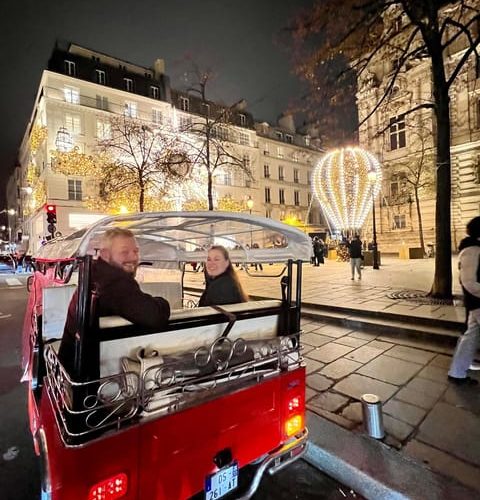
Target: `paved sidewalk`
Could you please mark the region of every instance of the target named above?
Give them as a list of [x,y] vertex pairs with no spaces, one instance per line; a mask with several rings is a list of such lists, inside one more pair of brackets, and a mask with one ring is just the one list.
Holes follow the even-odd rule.
[[[370,266],[364,269],[361,281],[350,279],[350,266],[348,262],[325,261],[325,265],[316,267],[306,263],[303,267],[302,303],[335,307],[342,307],[378,313],[387,313],[463,323],[465,319],[465,312],[462,304],[450,305],[424,305],[406,300],[391,299],[386,295],[403,290],[428,292],[433,281],[434,267],[434,259],[412,260],[402,260],[391,257],[383,257],[381,269],[373,270]],[[265,265],[264,270],[257,273],[251,268],[250,273],[258,276],[248,276],[245,271],[239,271],[239,277],[246,290],[250,295],[276,298],[280,298],[280,287],[278,279],[267,279],[266,276],[278,273],[281,269],[280,265]],[[186,285],[195,286],[203,289],[203,274],[190,272],[186,274]],[[454,294],[461,295],[461,289],[459,285],[456,258],[453,262],[454,276]]]

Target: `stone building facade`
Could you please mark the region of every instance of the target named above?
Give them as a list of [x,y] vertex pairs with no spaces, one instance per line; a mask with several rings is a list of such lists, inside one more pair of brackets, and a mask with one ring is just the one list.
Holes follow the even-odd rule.
[[[203,109],[197,97],[171,88],[162,60],[157,60],[150,69],[71,44],[66,50],[56,48],[49,63],[48,69],[43,72],[31,117],[19,151],[18,163],[9,183],[13,188],[9,190],[8,206],[16,208],[15,233],[23,231],[23,244],[31,251],[35,251],[48,234],[45,208],[47,204],[55,205],[57,214],[56,233],[66,235],[93,222],[106,214],[89,210],[85,203],[85,197],[95,197],[96,180],[80,175],[66,175],[55,173],[52,167],[52,154],[66,140],[81,153],[89,154],[93,152],[111,116],[125,116],[147,123],[201,120]],[[253,200],[252,213],[302,225],[308,222],[316,230],[324,230],[320,208],[311,203],[310,186],[311,172],[322,151],[310,136],[296,133],[293,123],[288,117],[275,126],[255,123],[253,116],[241,105],[232,113],[230,127],[234,132],[230,138],[237,155],[249,163],[253,178],[227,166],[219,170],[214,177],[214,190],[216,198],[229,197],[247,208],[247,200]],[[207,107],[222,106],[211,101]]]

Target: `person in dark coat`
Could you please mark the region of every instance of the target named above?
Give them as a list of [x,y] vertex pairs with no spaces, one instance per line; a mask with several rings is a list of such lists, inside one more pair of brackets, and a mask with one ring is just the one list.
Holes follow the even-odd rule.
[[350,258],[351,268],[351,274],[352,272],[351,280],[354,280],[355,276],[355,269],[358,275],[358,279],[361,280],[361,275],[362,253],[362,243],[360,239],[359,235],[355,235],[354,239],[348,243],[348,249]]
[[199,301],[199,306],[218,305],[235,303],[248,301],[248,296],[244,291],[234,270],[227,251],[223,246],[217,245],[209,249],[205,267],[206,283],[206,287]]
[[[136,241],[132,232],[122,228],[115,228],[107,230],[102,239],[99,258],[93,263],[91,274],[93,286],[97,297],[95,308],[95,313],[97,317],[116,315],[120,316],[137,325],[148,328],[163,329],[167,325],[170,314],[170,307],[168,302],[160,297],[154,297],[141,291],[135,277],[139,261],[139,251]],[[68,373],[72,374],[75,348],[75,339],[78,329],[76,317],[78,295],[77,290],[72,297],[69,307],[59,352],[59,358]]]
[[317,237],[314,237],[313,243],[314,259],[314,264],[317,268],[320,264],[324,264],[324,245],[323,240]]

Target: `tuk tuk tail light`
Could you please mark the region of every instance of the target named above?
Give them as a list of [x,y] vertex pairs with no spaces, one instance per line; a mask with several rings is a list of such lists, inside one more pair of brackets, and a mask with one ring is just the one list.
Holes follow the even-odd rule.
[[128,486],[128,479],[126,473],[119,473],[92,486],[89,491],[88,500],[112,500],[119,499],[126,495]]
[[294,415],[286,420],[285,425],[284,432],[285,430],[285,435],[289,438],[300,432],[304,429],[304,415]]

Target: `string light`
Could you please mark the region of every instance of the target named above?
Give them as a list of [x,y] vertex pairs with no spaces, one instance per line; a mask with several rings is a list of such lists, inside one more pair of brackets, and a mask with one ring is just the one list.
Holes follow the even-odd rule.
[[[377,159],[369,152],[357,147],[349,147],[331,151],[320,160],[313,173],[313,191],[332,227],[339,231],[360,229],[363,225],[371,207],[371,198],[377,196],[380,190],[382,178],[381,167]],[[374,183],[369,180],[369,172],[375,172]]]

